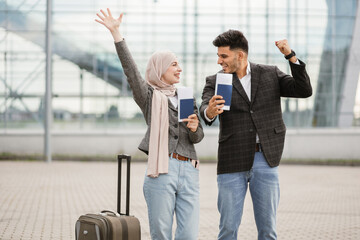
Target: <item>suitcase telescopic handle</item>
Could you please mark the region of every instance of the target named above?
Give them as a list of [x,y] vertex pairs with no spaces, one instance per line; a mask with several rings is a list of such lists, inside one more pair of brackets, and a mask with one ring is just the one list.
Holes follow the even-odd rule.
[[126,211],[125,215],[129,216],[129,212],[130,196],[130,167],[131,157],[130,155],[122,154],[123,155],[118,155],[118,187],[117,192],[118,190],[117,199],[117,211],[120,215],[121,213],[121,192],[122,166],[122,160],[125,159],[126,159],[127,164],[126,189]]

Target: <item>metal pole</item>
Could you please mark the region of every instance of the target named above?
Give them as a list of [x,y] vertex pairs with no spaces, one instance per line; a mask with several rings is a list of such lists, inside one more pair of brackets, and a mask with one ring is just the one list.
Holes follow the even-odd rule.
[[336,22],[337,18],[336,5],[335,0],[331,1],[331,9],[332,7],[331,14],[331,37],[331,44],[332,42],[331,51],[332,51],[331,58],[331,67],[332,65],[331,72],[331,97],[332,95],[331,104],[331,109],[330,121],[327,121],[331,124],[326,126],[330,126],[335,127],[336,125],[335,119],[336,113],[336,104],[337,96],[335,87],[337,78],[336,73],[337,62],[336,61],[337,54],[336,43],[336,33],[337,35],[336,28]]
[[104,79],[106,83],[104,91],[104,103],[105,107],[104,120],[105,129],[107,129],[109,124],[108,117],[109,119],[109,113],[110,107],[108,107],[108,103],[107,88],[109,83],[108,82],[108,66],[107,59],[106,59],[104,67],[104,72],[103,79]]
[[[187,0],[184,0],[183,3],[183,62],[182,66],[183,72],[183,81],[184,85],[187,85],[187,64],[187,27]],[[196,79],[195,77],[195,81],[196,83]]]
[[[7,114],[8,116],[7,109],[8,91],[6,85],[7,87],[7,56],[7,52],[5,52],[4,55],[4,82],[5,86],[4,91],[5,102],[4,107],[4,129],[6,133],[7,127]],[[5,41],[7,42],[7,38]],[[10,95],[10,92],[9,93]]]
[[246,25],[247,35],[247,39],[250,39],[251,32],[250,27],[250,10],[251,12],[250,4],[250,0],[247,0],[246,7]]
[[46,28],[46,79],[45,102],[45,137],[44,141],[45,145],[45,150],[44,154],[48,163],[51,163],[52,159],[51,148],[51,136],[52,114],[52,65],[51,40],[51,36],[52,28],[51,30],[52,22],[52,0],[47,0],[47,5]]
[[266,21],[265,38],[265,46],[266,48],[265,47],[266,57],[266,64],[269,64],[269,43],[270,45],[269,40],[269,0],[267,0],[266,3],[266,12],[265,17]]
[[10,90],[7,86],[7,80],[8,74],[7,70],[8,62],[7,54],[8,46],[8,24],[9,26],[8,17],[8,12],[6,12],[6,29],[4,41],[5,42],[4,61],[4,86],[5,84],[4,93],[5,100],[4,103],[4,132],[8,131],[7,130],[8,113],[7,104],[7,103],[10,93],[9,89]]
[[195,0],[194,5],[194,76],[195,84],[194,82],[195,89],[194,94],[196,98],[199,94],[198,93],[198,82],[199,82],[197,78],[198,78],[198,54],[199,56],[198,49],[198,9],[198,0]]
[[84,92],[83,94],[84,90],[83,81],[84,75],[83,77],[84,73],[84,70],[82,69],[80,69],[80,113],[79,117],[80,123],[80,129],[84,128],[83,127],[83,118],[84,120],[83,111],[83,104]]

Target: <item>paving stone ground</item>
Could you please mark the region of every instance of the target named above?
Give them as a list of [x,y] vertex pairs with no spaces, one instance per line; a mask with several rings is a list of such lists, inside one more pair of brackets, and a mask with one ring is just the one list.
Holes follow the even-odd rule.
[[[0,161],[0,240],[12,239],[17,240],[46,240],[57,239],[66,240],[75,239],[74,234],[75,222],[80,215],[87,213],[96,213],[104,209],[116,210],[116,182],[117,166],[115,162],[88,162],[56,161],[50,164],[41,162],[7,161]],[[281,165],[279,169],[280,173],[281,196],[278,214],[278,239],[286,240],[291,239],[324,239],[355,240],[360,239],[360,167],[287,165]],[[200,186],[201,190],[200,199],[200,227],[199,240],[217,239],[219,216],[216,206],[217,197],[216,164],[202,164],[200,171]],[[142,188],[146,164],[134,162],[132,166],[131,175],[131,206],[130,213],[140,219],[142,234],[142,239],[150,239],[148,226],[146,205],[143,197]],[[247,193],[242,223],[239,230],[239,239],[248,240],[257,239],[257,233],[252,210],[251,197]]]

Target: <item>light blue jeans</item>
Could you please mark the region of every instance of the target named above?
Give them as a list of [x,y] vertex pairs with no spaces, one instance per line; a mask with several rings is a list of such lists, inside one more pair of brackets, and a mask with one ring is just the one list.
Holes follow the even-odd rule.
[[199,170],[194,167],[190,161],[182,161],[169,157],[169,165],[168,174],[162,174],[155,178],[145,177],[143,189],[145,198],[147,204],[151,238],[154,240],[172,240],[172,229],[174,212],[176,215],[176,220],[177,226],[175,236],[175,240],[196,240],[198,236],[199,222]]
[[217,178],[218,182],[218,209],[221,214],[218,239],[225,240],[237,240],[238,231],[241,221],[243,210],[244,201],[248,186],[249,187],[253,205],[255,219],[258,232],[258,239],[260,240],[277,239],[276,228],[276,216],[280,195],[278,175],[278,167],[271,168],[265,160],[263,153],[259,152],[256,152],[252,169],[249,171],[226,174],[219,174]]

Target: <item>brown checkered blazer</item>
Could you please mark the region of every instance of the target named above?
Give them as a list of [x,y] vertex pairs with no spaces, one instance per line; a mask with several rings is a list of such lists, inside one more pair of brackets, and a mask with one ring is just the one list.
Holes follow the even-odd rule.
[[[288,97],[305,98],[312,95],[312,89],[309,76],[306,71],[304,63],[299,60],[301,65],[297,65],[290,62],[292,76],[286,74],[282,72],[275,66],[265,65],[250,63],[251,71],[251,100],[250,102],[236,74],[233,74],[233,87],[230,111],[225,111],[219,115],[220,126],[218,152],[218,163],[217,170],[218,174],[246,171],[250,170],[252,166],[255,153],[256,133],[258,133],[264,155],[267,161],[271,167],[278,166],[280,161],[283,150],[286,128],[282,116],[280,97]],[[203,90],[200,113],[207,126],[213,123],[207,121],[204,116],[204,110],[207,108],[209,101],[215,92],[216,74],[206,78],[206,84]]]

